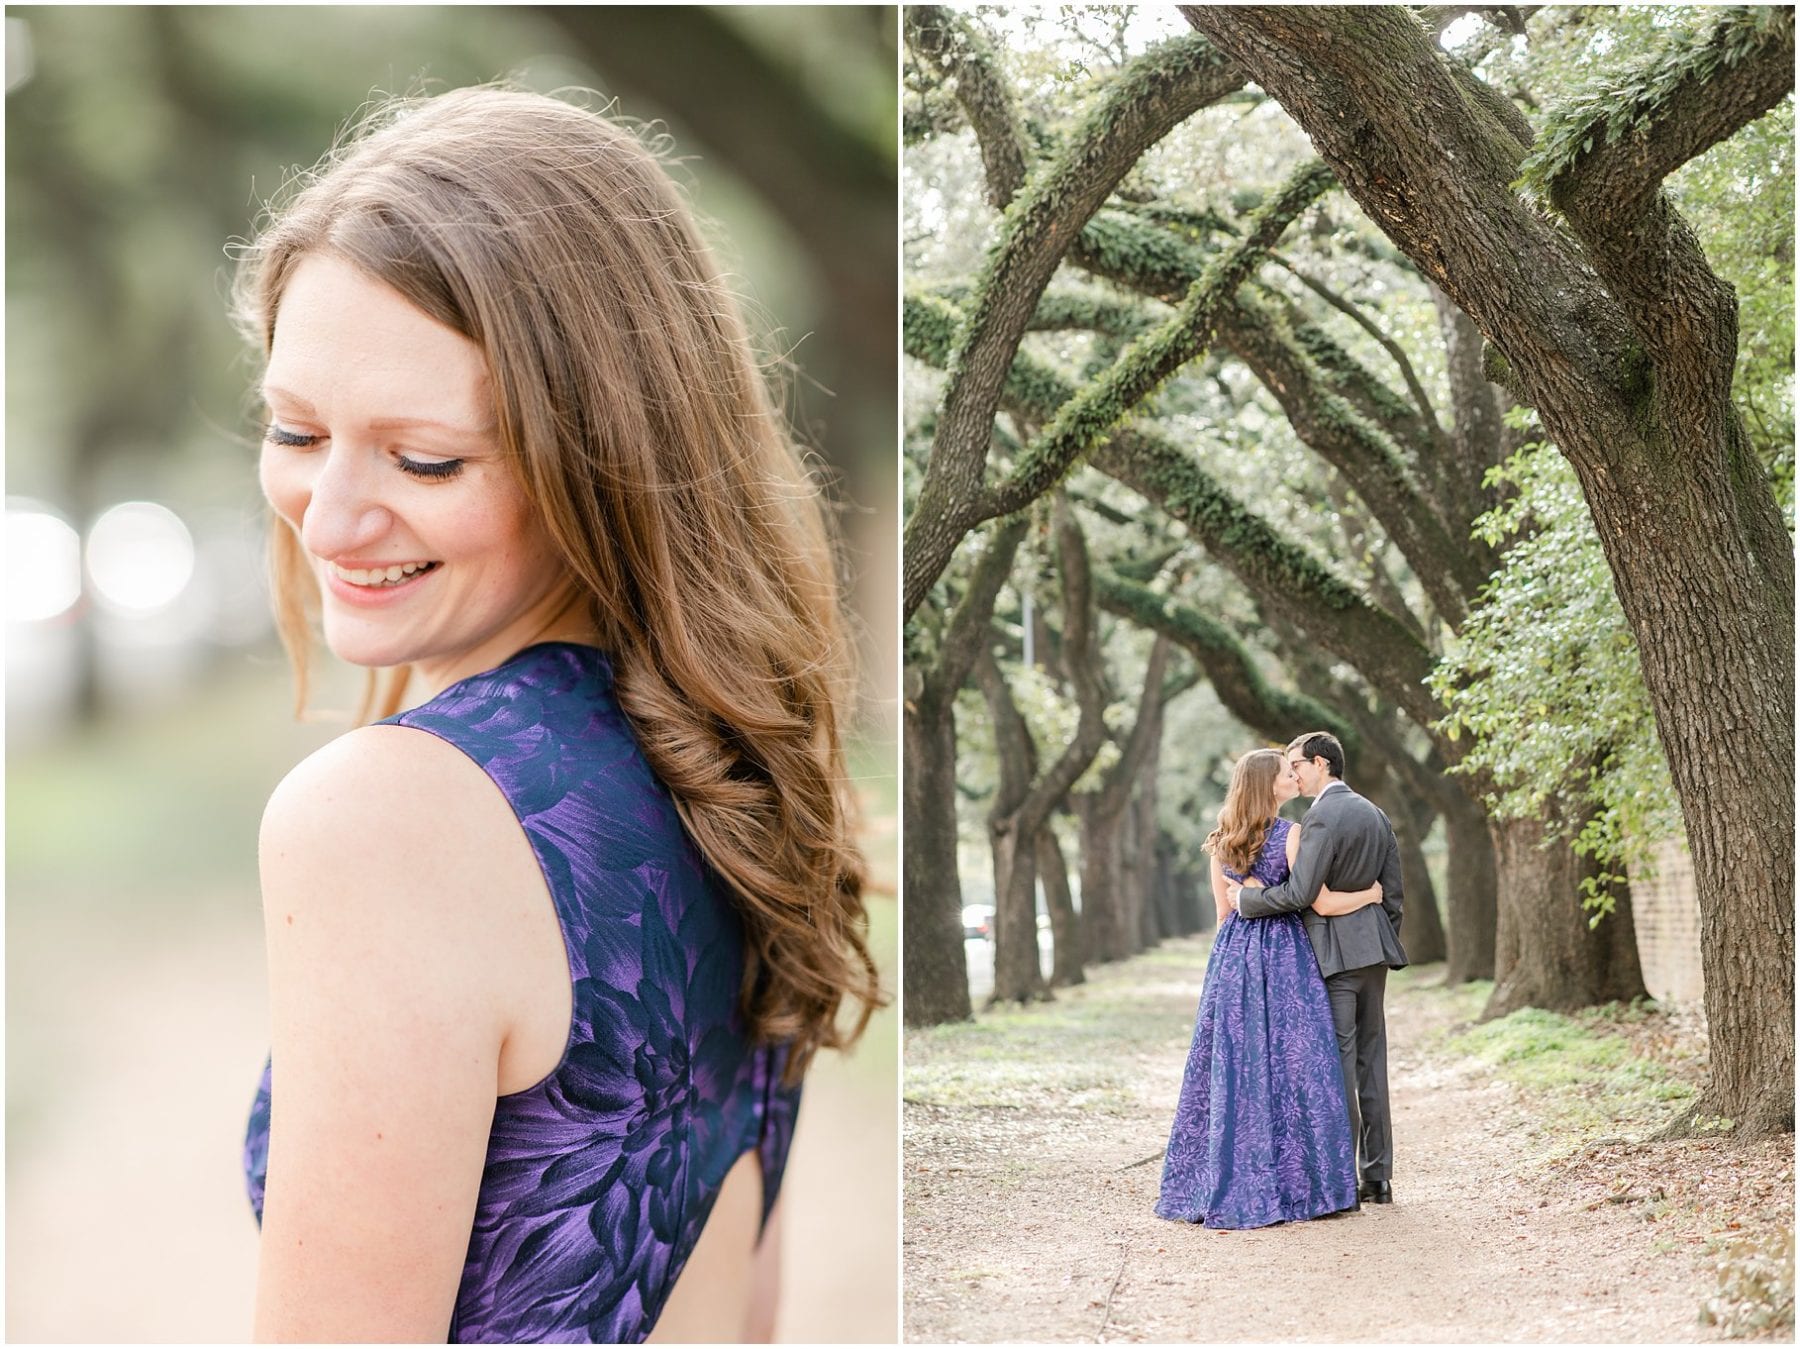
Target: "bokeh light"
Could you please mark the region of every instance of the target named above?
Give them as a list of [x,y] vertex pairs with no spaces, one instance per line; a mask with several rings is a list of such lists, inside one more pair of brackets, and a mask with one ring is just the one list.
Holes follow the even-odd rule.
[[8,622],[35,622],[55,618],[73,607],[81,595],[81,547],[78,535],[70,524],[40,506],[9,501],[6,508],[6,585]]
[[165,506],[150,502],[126,502],[108,509],[93,525],[87,541],[87,569],[98,598],[109,607],[125,614],[150,614],[166,607],[180,596],[195,574],[195,548],[191,534],[181,519]]

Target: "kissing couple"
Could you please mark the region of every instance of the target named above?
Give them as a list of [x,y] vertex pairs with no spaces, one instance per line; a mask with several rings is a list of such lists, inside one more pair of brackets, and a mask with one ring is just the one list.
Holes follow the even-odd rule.
[[[1397,840],[1386,814],[1343,783],[1343,747],[1330,733],[1310,733],[1293,740],[1285,752],[1254,750],[1236,762],[1217,826],[1206,840],[1219,925],[1205,974],[1196,1027],[1165,1158],[1156,1215],[1215,1228],[1244,1229],[1302,1220],[1391,1200],[1392,1135],[1388,1098],[1383,998],[1387,971],[1408,964],[1399,940],[1403,892]],[[1298,827],[1276,813],[1297,794],[1314,802]]]

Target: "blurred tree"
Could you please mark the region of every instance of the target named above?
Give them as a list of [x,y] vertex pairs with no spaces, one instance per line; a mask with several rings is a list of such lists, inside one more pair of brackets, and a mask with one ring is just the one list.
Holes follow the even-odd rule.
[[[862,608],[877,645],[890,628],[891,578],[884,565],[895,505],[890,450],[894,420],[893,251],[895,13],[875,6],[567,9],[540,13],[525,7],[31,7],[13,12],[9,34],[29,39],[31,69],[7,94],[8,488],[56,503],[83,525],[121,496],[152,496],[183,510],[244,512],[256,500],[247,357],[226,316],[224,241],[250,235],[259,206],[296,166],[312,165],[368,99],[508,78],[546,92],[578,85],[620,95],[616,111],[641,122],[664,118],[677,151],[710,148],[710,158],[684,170],[701,213],[714,221],[725,268],[745,277],[753,327],[766,328],[772,366],[789,365],[787,404],[802,439],[837,476],[846,534],[861,538]],[[885,651],[869,661],[886,693]]]

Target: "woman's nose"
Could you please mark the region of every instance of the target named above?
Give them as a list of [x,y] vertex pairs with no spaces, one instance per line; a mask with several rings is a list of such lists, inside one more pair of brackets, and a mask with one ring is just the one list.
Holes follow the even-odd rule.
[[378,543],[393,525],[393,518],[381,495],[382,485],[379,467],[370,456],[335,443],[318,461],[318,468],[301,521],[301,538],[308,551],[324,559],[355,558],[369,546]]

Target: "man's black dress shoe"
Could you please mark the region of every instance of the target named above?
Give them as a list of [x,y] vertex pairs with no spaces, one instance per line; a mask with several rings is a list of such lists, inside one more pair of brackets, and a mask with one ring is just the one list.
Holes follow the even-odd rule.
[[1358,1196],[1361,1203],[1392,1204],[1391,1182],[1386,1181],[1363,1182],[1359,1185]]

